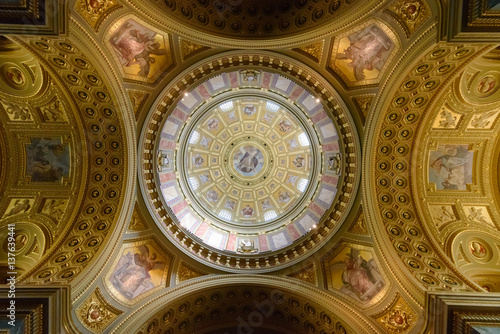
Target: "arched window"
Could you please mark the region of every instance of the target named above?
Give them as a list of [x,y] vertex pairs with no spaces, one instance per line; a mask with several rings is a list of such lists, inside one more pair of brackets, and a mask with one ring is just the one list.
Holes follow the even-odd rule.
[[302,192],[304,192],[307,186],[308,182],[308,180],[303,178],[301,178],[298,183],[297,185],[297,189]]
[[220,105],[220,107],[223,111],[227,111],[233,108],[233,103],[232,101],[228,101],[223,103]]
[[279,108],[279,104],[278,106],[277,104],[270,101],[269,100],[266,104],[267,111],[268,110],[272,112],[276,112]]
[[199,183],[196,177],[193,176],[189,178],[189,184],[190,184],[193,191],[197,189],[199,187]]
[[276,212],[274,211],[269,211],[264,214],[264,219],[266,222],[276,218],[278,216]]
[[218,215],[221,218],[227,221],[230,221],[232,217],[232,215],[229,211],[225,210],[221,210]]
[[302,133],[298,135],[298,140],[300,145],[303,146],[309,146],[310,144],[309,140],[307,136],[303,131]]
[[191,144],[196,144],[199,139],[200,135],[197,131],[193,131],[193,132],[190,137],[189,142]]

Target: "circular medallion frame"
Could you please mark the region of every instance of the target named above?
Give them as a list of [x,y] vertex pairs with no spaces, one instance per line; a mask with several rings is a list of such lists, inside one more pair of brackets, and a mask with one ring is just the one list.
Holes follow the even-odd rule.
[[[337,93],[329,83],[311,69],[287,57],[268,52],[249,53],[240,51],[218,55],[200,62],[184,72],[165,89],[151,109],[142,131],[140,145],[141,167],[139,171],[141,189],[150,212],[165,235],[184,252],[195,259],[203,260],[207,265],[230,272],[252,271],[267,272],[292,265],[323,245],[331,238],[342,224],[353,205],[360,178],[359,162],[361,154],[360,144],[352,117]],[[178,197],[177,189],[173,197],[165,197],[165,185],[160,181],[176,175],[170,162],[178,155],[175,134],[191,116],[190,110],[179,115],[182,99],[186,97],[190,100],[196,88],[212,79],[232,83],[205,95],[199,90],[195,92],[199,97],[196,108],[224,92],[237,91],[250,87],[268,91],[298,106],[308,117],[307,123],[320,137],[319,148],[323,154],[321,161],[322,172],[319,176],[321,181],[303,216],[293,222],[288,222],[272,235],[241,235],[219,230],[206,221],[198,221],[195,230],[185,225],[175,213],[178,207],[164,204]],[[207,232],[226,233],[223,246],[211,243]],[[289,233],[290,239],[281,244],[278,234],[284,232]],[[280,89],[276,82],[291,84],[291,90]],[[174,124],[175,130],[167,129],[173,135],[168,139],[166,133],[167,123]],[[250,71],[255,78],[250,82],[243,79]],[[317,109],[311,105],[310,101],[319,101]],[[216,67],[207,66],[215,63],[222,64]],[[187,86],[185,78],[190,78]]]

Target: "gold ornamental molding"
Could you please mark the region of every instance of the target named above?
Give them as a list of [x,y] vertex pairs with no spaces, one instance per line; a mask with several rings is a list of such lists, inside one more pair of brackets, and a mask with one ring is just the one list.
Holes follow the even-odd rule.
[[[82,55],[75,43],[64,39],[45,39],[27,38],[21,41],[43,62],[61,85],[67,87],[67,94],[72,97],[72,102],[84,123],[83,127],[88,133],[88,149],[93,152],[84,156],[90,156],[87,191],[83,193],[86,197],[80,207],[80,213],[72,224],[72,238],[68,238],[69,229],[64,235],[65,244],[60,244],[51,251],[52,264],[41,262],[30,273],[30,282],[40,283],[57,280],[63,282],[70,282],[82,272],[91,259],[96,259],[95,255],[107,241],[114,230],[118,217],[129,212],[120,210],[125,198],[125,187],[130,187],[125,166],[134,160],[128,161],[128,141],[124,135],[130,131],[124,129],[124,120],[115,108],[117,104],[115,98],[103,76],[96,69],[87,57]],[[82,251],[84,247],[91,251],[83,257],[77,254]],[[96,196],[103,200],[96,201]],[[62,252],[65,256],[61,257]]]
[[124,312],[116,308],[107,301],[98,287],[96,290],[77,308],[76,312],[78,320],[89,330],[93,333],[101,333],[119,316]]
[[468,45],[437,45],[416,61],[398,83],[399,88],[395,94],[389,96],[382,108],[376,130],[370,138],[378,138],[368,143],[364,164],[366,171],[364,179],[369,190],[365,195],[369,216],[380,224],[371,224],[379,244],[392,244],[391,254],[398,253],[399,262],[418,283],[421,290],[449,289],[455,291],[477,289],[475,285],[463,275],[456,268],[446,257],[428,234],[415,203],[415,187],[412,182],[416,166],[413,152],[417,149],[417,141],[419,137],[422,121],[436,102],[436,97],[449,85],[443,84],[463,70],[468,63],[492,46]]
[[[67,285],[51,286],[29,285],[17,285],[15,289],[15,299],[7,298],[12,291],[4,285],[0,289],[1,296],[0,301],[4,305],[8,305],[11,301],[15,300],[15,322],[16,326],[8,328],[4,333],[12,333],[11,329],[20,328],[24,324],[24,334],[41,333],[78,333],[77,327],[70,313],[71,306],[70,295],[70,287]],[[3,316],[7,321],[7,308],[1,311]]]
[[[218,304],[223,299],[229,301],[233,299],[251,304],[254,300],[268,305],[275,304],[277,309],[281,311],[281,305],[288,305],[292,309],[301,309],[311,316],[310,323],[315,324],[312,317],[320,317],[318,323],[322,322],[325,329],[334,328],[340,331],[339,325],[343,327],[345,332],[366,333],[378,332],[379,328],[375,321],[366,317],[349,305],[337,299],[329,293],[318,289],[310,284],[294,279],[279,277],[256,275],[219,275],[195,280],[189,280],[160,295],[142,304],[124,317],[111,333],[136,332],[141,329],[147,332],[148,328],[158,329],[159,328],[168,329],[172,323],[187,322],[182,327],[192,324],[196,328],[196,322],[194,318],[189,321],[188,314],[192,311],[196,311],[199,305],[205,305],[209,306],[214,303]],[[143,322],[137,322],[136,319],[148,319]],[[223,314],[214,314],[215,319]],[[262,295],[258,290],[264,290]],[[193,318],[199,313],[194,313]],[[197,291],[193,295],[191,291]],[[206,316],[210,317],[210,311]],[[296,321],[290,319],[290,323]],[[324,309],[323,313],[320,309]]]
[[[324,25],[319,25],[314,28],[308,29],[301,33],[300,27],[292,36],[283,35],[283,37],[275,38],[265,38],[253,41],[248,39],[242,40],[237,37],[230,37],[215,33],[209,33],[193,27],[186,23],[181,23],[167,15],[164,11],[171,11],[169,4],[173,4],[173,1],[159,5],[146,2],[140,2],[128,1],[128,5],[136,11],[146,17],[164,30],[177,34],[182,37],[207,46],[217,46],[230,48],[251,49],[282,48],[292,48],[301,45],[310,44],[311,39],[325,38],[349,26],[354,22],[362,21],[379,8],[385,5],[387,1],[376,2],[358,1],[351,4],[346,11],[339,11],[338,17],[334,20]],[[328,5],[334,7],[336,3],[341,4],[341,1],[334,1]],[[184,10],[179,7],[180,12],[184,15],[191,9]],[[297,14],[297,23],[301,20]]]
[[500,316],[498,310],[500,306],[500,295],[497,293],[486,294],[474,293],[463,293],[459,294],[455,293],[428,293],[426,297],[428,306],[427,313],[428,322],[425,330],[434,333],[440,333],[445,332],[453,334],[470,333],[477,332],[474,328],[479,327],[487,328],[487,330],[497,331],[499,326]]
[[68,33],[68,7],[66,2],[54,0],[22,0],[20,1],[11,1],[3,2],[0,11],[0,34],[7,34],[40,35],[51,36],[62,35]]

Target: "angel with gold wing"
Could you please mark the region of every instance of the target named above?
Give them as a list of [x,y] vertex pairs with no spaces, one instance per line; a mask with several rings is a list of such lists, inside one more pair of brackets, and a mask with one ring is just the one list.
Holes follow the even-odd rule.
[[165,262],[156,260],[157,256],[156,253],[150,253],[150,250],[147,245],[142,245],[138,247],[139,253],[132,254],[129,252],[120,259],[116,270],[112,277],[112,281],[115,286],[123,295],[129,299],[134,298],[140,294],[154,288],[151,278],[150,271],[157,269],[163,270],[165,267]]

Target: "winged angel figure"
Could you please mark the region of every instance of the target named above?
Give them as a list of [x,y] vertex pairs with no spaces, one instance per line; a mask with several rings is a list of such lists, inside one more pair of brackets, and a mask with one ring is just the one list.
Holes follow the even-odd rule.
[[111,277],[111,281],[115,288],[128,299],[132,299],[145,292],[155,287],[151,279],[150,272],[157,269],[163,270],[166,264],[164,262],[156,260],[157,256],[156,253],[151,252],[147,245],[142,245],[136,248],[137,253],[133,254],[129,252],[121,257],[115,271]]
[[157,33],[138,24],[134,21],[128,19],[113,35],[110,40],[118,55],[122,64],[127,67],[138,64],[140,67],[139,76],[147,77],[149,75],[151,64],[155,62],[155,58],[151,55],[166,55],[168,51],[160,48],[160,43],[154,40]]

